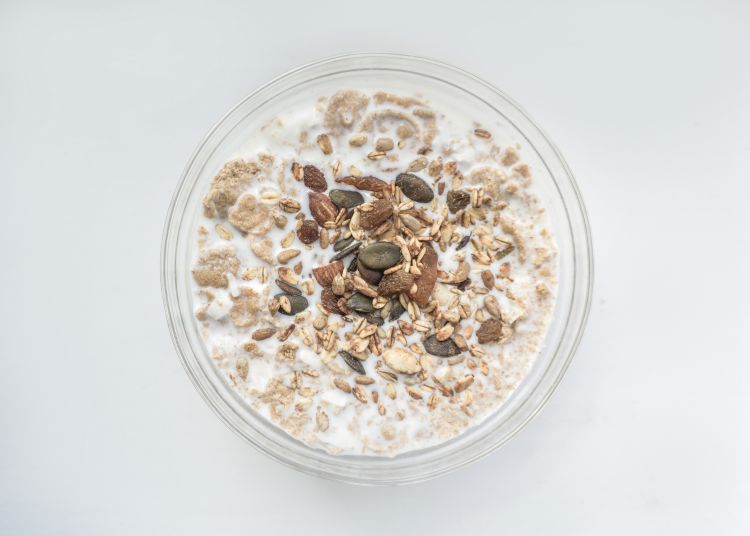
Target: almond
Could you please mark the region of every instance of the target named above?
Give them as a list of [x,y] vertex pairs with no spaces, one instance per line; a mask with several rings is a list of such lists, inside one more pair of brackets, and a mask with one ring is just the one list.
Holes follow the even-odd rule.
[[320,285],[324,287],[330,287],[335,277],[343,272],[343,265],[342,261],[336,261],[319,267],[313,268],[312,272],[315,278]]
[[309,200],[310,210],[315,221],[322,226],[327,222],[334,222],[338,214],[338,210],[328,196],[324,194],[316,192],[309,192],[308,196]]
[[365,230],[370,230],[374,229],[391,217],[393,213],[393,207],[389,199],[379,199],[367,204],[371,209],[366,211],[362,209],[360,217],[360,227]]

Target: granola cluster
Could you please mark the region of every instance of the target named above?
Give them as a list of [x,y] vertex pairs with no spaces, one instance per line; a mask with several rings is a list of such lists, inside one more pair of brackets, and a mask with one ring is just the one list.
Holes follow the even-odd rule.
[[196,293],[196,314],[210,353],[231,384],[253,407],[300,440],[335,453],[390,455],[439,443],[457,435],[495,410],[518,385],[539,351],[554,304],[556,285],[556,253],[544,210],[532,190],[532,174],[516,146],[499,144],[490,130],[476,125],[458,129],[421,99],[378,92],[371,95],[347,89],[319,102],[316,120],[296,125],[292,118],[277,118],[260,132],[264,148],[276,147],[246,160],[232,160],[216,175],[204,200],[204,220],[198,231],[198,249],[193,270]]

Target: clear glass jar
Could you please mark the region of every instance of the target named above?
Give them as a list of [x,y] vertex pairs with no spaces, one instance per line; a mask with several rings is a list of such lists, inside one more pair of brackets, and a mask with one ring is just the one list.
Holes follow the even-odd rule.
[[[161,270],[163,297],[171,335],[183,365],[201,395],[228,426],[262,452],[287,465],[310,474],[357,484],[400,484],[425,480],[454,470],[483,457],[509,440],[541,409],[563,377],[582,336],[589,309],[593,280],[593,263],[590,231],[585,208],[571,172],[554,144],[517,104],[491,85],[459,69],[432,60],[393,54],[358,54],[323,60],[298,68],[266,84],[241,101],[214,126],[192,156],[180,180],[168,212],[162,244]],[[524,159],[533,169],[536,191],[547,208],[559,250],[559,286],[556,306],[543,349],[522,384],[495,413],[452,440],[433,447],[392,457],[336,456],[306,446],[253,411],[221,378],[202,342],[193,313],[190,262],[195,241],[195,229],[202,198],[213,175],[227,161],[239,152],[246,134],[288,106],[308,102],[321,95],[328,95],[342,88],[378,89],[405,94],[422,93],[439,109],[441,103],[480,119],[483,124],[495,129],[508,129],[522,146]]]

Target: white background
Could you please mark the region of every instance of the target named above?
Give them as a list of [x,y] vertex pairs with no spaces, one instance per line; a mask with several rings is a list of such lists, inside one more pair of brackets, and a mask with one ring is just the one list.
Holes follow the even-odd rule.
[[[461,2],[411,4],[400,2],[124,2],[107,6],[97,2],[2,2],[0,12],[0,534],[110,535],[115,534],[747,534],[750,529],[750,372],[747,334],[750,329],[750,4],[740,1],[604,2]],[[394,489],[355,488],[298,474],[263,457],[225,428],[202,401],[181,368],[166,331],[159,285],[159,248],[164,215],[182,167],[205,132],[230,107],[258,85],[295,66],[325,56],[363,50],[386,50],[433,57],[463,67],[495,84],[522,103],[558,143],[576,175],[590,212],[596,256],[595,298],[586,335],[566,379],[543,412],[509,445],[473,466],[426,484]]]

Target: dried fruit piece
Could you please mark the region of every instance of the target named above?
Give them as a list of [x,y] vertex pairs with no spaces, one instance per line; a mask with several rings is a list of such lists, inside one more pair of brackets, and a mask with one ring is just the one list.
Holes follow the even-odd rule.
[[411,299],[418,305],[422,306],[426,305],[429,301],[437,279],[437,254],[431,246],[425,246],[425,252],[422,258],[422,264],[421,273],[415,281],[417,288],[416,292],[410,292]]
[[305,244],[311,244],[315,242],[319,238],[320,234],[319,229],[317,223],[313,220],[304,220],[301,225],[297,231],[297,235],[300,241]]
[[364,203],[364,197],[358,191],[335,189],[329,192],[329,196],[332,202],[339,208],[351,209]]
[[313,275],[319,284],[324,287],[330,287],[335,276],[341,274],[343,270],[343,263],[340,261],[337,261],[318,267],[312,269]]
[[401,249],[398,245],[388,242],[381,241],[369,245],[360,251],[358,258],[358,262],[363,264],[367,267],[374,270],[384,270],[393,266],[400,262],[402,257]]
[[452,338],[441,341],[438,340],[436,335],[432,335],[423,341],[423,346],[428,353],[439,357],[449,357],[457,355],[461,353],[461,350]]
[[482,322],[482,323],[476,333],[478,342],[482,344],[499,341],[502,335],[502,331],[503,321],[493,318]]
[[364,375],[366,372],[362,364],[359,359],[358,359],[348,352],[343,350],[338,352],[339,354],[345,362],[351,369],[360,374]]
[[[301,295],[282,294],[278,294],[274,297],[278,299],[283,306],[278,311],[289,316],[293,316],[303,311],[308,307],[309,303],[305,297]],[[283,298],[286,298],[289,302],[290,307],[289,310],[284,309]]]
[[309,192],[308,195],[310,210],[315,221],[322,226],[327,222],[333,222],[338,214],[338,210],[327,195],[315,192]]
[[409,290],[414,282],[414,275],[403,271],[402,269],[393,273],[385,275],[379,285],[377,291],[379,295],[388,297],[389,296],[396,295]]
[[422,179],[411,173],[402,173],[397,176],[395,182],[396,186],[400,188],[406,197],[414,201],[424,203],[432,201],[434,197],[434,193],[431,187]]
[[421,371],[421,367],[417,358],[414,353],[402,348],[394,347],[386,350],[383,354],[383,360],[388,367],[397,372],[405,374],[415,374]]
[[358,177],[352,175],[336,179],[336,183],[340,183],[350,185],[360,190],[379,192],[388,188],[388,184],[380,179],[373,176],[366,176]]
[[393,213],[393,206],[389,199],[379,199],[367,204],[369,210],[361,210],[360,221],[361,228],[365,230],[370,230],[374,229],[390,218]]
[[309,188],[317,192],[324,192],[327,188],[327,183],[324,175],[316,166],[307,164],[303,168],[303,183]]
[[448,208],[451,213],[455,213],[469,205],[471,198],[470,193],[460,190],[452,190],[447,193],[446,198]]

